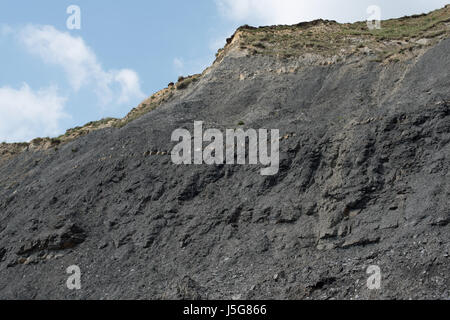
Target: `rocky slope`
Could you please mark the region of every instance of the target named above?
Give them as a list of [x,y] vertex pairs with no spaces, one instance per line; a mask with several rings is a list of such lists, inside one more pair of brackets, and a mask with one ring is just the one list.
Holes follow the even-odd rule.
[[[450,181],[449,167],[450,151],[450,7],[429,14],[385,22],[386,30],[364,31],[361,24],[341,25],[326,20],[292,26],[277,26],[256,29],[241,27],[218,54],[216,62],[201,75],[183,79],[144,102],[125,119],[110,119],[68,132],[69,138],[44,140],[28,144],[0,146],[3,155],[0,164],[0,299],[115,299],[119,298],[158,299],[176,298],[227,299],[426,298],[450,299],[449,261]],[[261,176],[257,165],[174,165],[169,155],[174,143],[170,141],[172,130],[183,127],[191,129],[194,121],[203,121],[206,128],[257,128],[280,129],[280,172],[274,176]],[[82,273],[82,290],[68,290],[66,268],[78,264]],[[366,268],[378,264],[382,273],[381,290],[368,290]],[[334,31],[335,38],[327,38]]]

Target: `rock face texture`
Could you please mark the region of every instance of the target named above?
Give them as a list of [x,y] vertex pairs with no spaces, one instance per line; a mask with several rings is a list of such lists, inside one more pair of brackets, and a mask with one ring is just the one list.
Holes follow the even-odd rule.
[[[158,107],[120,128],[102,128],[55,148],[25,151],[0,161],[0,299],[15,299],[365,299],[450,299],[450,73],[450,39],[445,38],[413,55],[394,61],[375,61],[370,53],[352,54],[336,59],[308,54],[285,58],[253,53],[230,42],[222,56],[194,82],[176,93]],[[203,121],[205,128],[280,129],[280,169],[278,175],[261,177],[259,165],[174,165],[171,160],[171,133],[178,128],[192,129],[194,121]],[[66,285],[68,266],[79,265],[81,272],[81,290],[69,290]],[[367,268],[372,265],[380,266],[381,289],[369,290]]]

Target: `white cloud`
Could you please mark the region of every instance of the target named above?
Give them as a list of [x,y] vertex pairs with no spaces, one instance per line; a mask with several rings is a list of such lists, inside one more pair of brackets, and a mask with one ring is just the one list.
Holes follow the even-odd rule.
[[419,13],[424,13],[444,6],[448,0],[432,0],[422,1],[400,0],[395,1],[389,0],[345,0],[341,1],[333,0],[317,0],[313,1],[309,0],[215,0],[218,10],[228,19],[242,23],[261,25],[284,24],[295,24],[304,21],[308,21],[321,18],[335,20],[340,22],[361,21],[365,20],[369,17],[366,12],[367,7],[371,5],[377,5],[381,7],[382,13],[382,19],[386,19]]
[[0,34],[1,36],[5,36],[9,35],[13,33],[13,29],[8,25],[1,25],[0,28]]
[[[92,87],[103,105],[116,101],[119,103],[126,103],[133,99],[144,98],[137,73],[132,70],[127,69],[117,70],[104,70],[98,60],[95,54],[90,47],[88,47],[82,38],[73,36],[66,32],[60,31],[49,25],[41,26],[30,25],[19,31],[19,38],[30,52],[39,56],[47,63],[57,65],[63,68],[73,89],[76,91],[83,87]],[[120,86],[120,96],[115,95],[115,86]]]
[[173,63],[174,67],[178,70],[179,70],[183,69],[184,65],[183,60],[180,58],[174,58]]
[[125,103],[131,100],[136,97],[142,97],[143,95],[140,89],[139,78],[138,74],[134,70],[128,69],[123,69],[115,73],[114,80],[120,84],[121,92],[117,103]]
[[210,57],[198,58],[193,58],[195,59],[190,58],[186,59],[178,57],[173,59],[173,65],[174,69],[181,77],[181,75],[185,76],[200,73],[211,64],[212,61],[211,61]]
[[68,116],[63,111],[66,100],[67,99],[59,95],[56,87],[50,87],[34,91],[26,84],[23,84],[21,88],[17,89],[6,87],[0,87],[0,141],[12,142],[27,141],[39,136],[52,136],[56,135],[60,132],[59,121]]
[[226,36],[221,36],[223,37],[216,37],[215,39],[211,40],[209,44],[209,48],[212,52],[216,53],[217,51],[225,46],[226,42]]
[[292,24],[307,20],[310,15],[313,1],[285,0],[216,0],[217,5],[222,14],[233,20],[240,21],[250,21],[263,24]]

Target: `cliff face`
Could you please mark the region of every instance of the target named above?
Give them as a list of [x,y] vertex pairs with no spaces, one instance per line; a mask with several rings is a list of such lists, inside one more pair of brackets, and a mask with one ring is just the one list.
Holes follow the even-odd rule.
[[[415,37],[401,40],[398,35],[354,35],[367,42],[328,53],[306,49],[298,54],[279,54],[278,48],[283,48],[283,30],[241,28],[218,55],[217,61],[200,76],[185,79],[134,109],[133,121],[122,121],[121,125],[109,124],[62,144],[11,153],[0,164],[0,298],[77,298],[100,299],[127,298],[155,299],[168,298],[306,298],[450,298],[449,262],[450,218],[450,69],[449,8],[444,8],[425,30],[419,30]],[[276,176],[261,176],[257,165],[174,165],[170,157],[172,132],[178,128],[192,129],[194,121],[203,121],[205,128],[280,129],[280,169]],[[66,288],[66,267],[78,264],[82,273],[82,290],[71,291]],[[382,286],[380,290],[368,290],[366,268],[376,264],[381,268]],[[305,26],[320,34],[322,28],[345,28],[331,22],[318,22]],[[379,56],[377,42],[382,47],[396,42],[394,55]],[[253,41],[258,32],[265,32],[267,40]],[[272,30],[281,38],[270,46]]]

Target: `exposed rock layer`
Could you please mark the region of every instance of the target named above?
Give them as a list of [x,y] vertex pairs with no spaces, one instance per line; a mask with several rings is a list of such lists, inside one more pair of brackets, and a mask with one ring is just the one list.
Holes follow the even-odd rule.
[[[196,81],[150,112],[120,128],[109,127],[91,132],[59,147],[25,151],[0,162],[0,298],[77,298],[100,299],[129,298],[151,299],[172,298],[277,298],[298,299],[321,298],[431,298],[450,299],[449,267],[450,175],[450,40],[446,39],[403,60],[380,63],[367,54],[349,55],[339,61],[308,54],[288,59],[259,54],[254,55],[238,47],[229,50]],[[172,164],[169,154],[174,144],[170,140],[172,130],[182,127],[191,129],[195,120],[204,121],[205,127],[222,129],[237,127],[279,129],[283,137],[280,142],[281,162],[279,175],[262,177],[257,166],[209,166],[205,165],[179,166]],[[77,264],[82,270],[82,290],[72,292],[66,288],[66,267]],[[382,288],[371,292],[366,286],[368,265],[379,265],[382,272]]]

